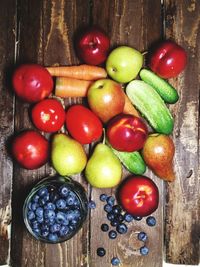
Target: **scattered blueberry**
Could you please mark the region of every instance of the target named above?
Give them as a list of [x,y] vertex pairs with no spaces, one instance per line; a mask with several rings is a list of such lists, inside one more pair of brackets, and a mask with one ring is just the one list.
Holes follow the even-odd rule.
[[113,257],[111,260],[111,264],[114,266],[118,266],[120,263],[120,261],[118,257]]
[[139,232],[138,235],[138,240],[145,242],[146,242],[148,238],[146,233],[144,232]]
[[105,194],[101,194],[100,196],[100,200],[103,202],[105,202],[107,200],[108,196]]
[[142,220],[143,217],[139,216],[133,216],[133,219],[138,221]]
[[109,228],[108,224],[105,224],[105,223],[101,225],[101,229],[103,232],[107,232],[109,229]]
[[93,209],[97,208],[96,207],[96,203],[94,201],[90,201],[88,204],[88,208]]
[[111,239],[115,239],[117,236],[117,232],[114,230],[110,230],[108,234],[109,238]]
[[149,216],[148,218],[147,216],[146,222],[148,226],[155,226],[156,224],[156,220],[154,216]]
[[114,227],[117,227],[115,226],[119,225],[120,222],[116,219],[112,219],[114,220],[111,220],[110,225]]
[[125,213],[124,218],[125,221],[128,222],[129,222],[133,221],[134,217],[130,214],[129,213]]
[[120,214],[116,215],[115,217],[118,221],[119,223],[124,221],[124,215]]
[[122,210],[122,208],[118,205],[114,205],[112,208],[113,213],[116,214],[120,214]]
[[56,206],[58,209],[62,209],[66,208],[66,201],[63,199],[58,199],[56,202]]
[[104,210],[107,212],[111,212],[112,210],[112,206],[109,204],[107,204],[104,206]]
[[140,248],[140,254],[143,255],[147,255],[149,253],[149,249],[145,246],[144,246]]
[[117,225],[116,229],[118,233],[123,234],[127,233],[128,228],[127,227],[124,223],[120,223],[122,224]]
[[107,213],[107,218],[110,222],[111,221],[115,219],[115,216],[112,211],[111,211]]
[[115,202],[115,198],[113,196],[109,196],[106,200],[109,205],[113,206]]
[[105,249],[103,247],[99,247],[98,249],[97,247],[97,255],[101,257],[103,257],[106,253]]

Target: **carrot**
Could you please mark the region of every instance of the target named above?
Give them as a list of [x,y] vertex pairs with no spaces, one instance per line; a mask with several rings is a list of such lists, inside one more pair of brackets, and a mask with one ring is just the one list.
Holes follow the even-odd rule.
[[107,73],[105,69],[101,67],[83,64],[84,65],[70,66],[58,66],[46,67],[46,68],[52,76],[61,77],[66,77],[78,79],[83,80],[96,80],[107,77]]
[[89,87],[92,83],[94,81],[89,81],[76,79],[64,77],[58,77],[56,78],[55,91],[55,95],[61,97],[65,98],[70,97],[84,97],[87,95],[87,91]]
[[125,98],[125,103],[123,113],[130,114],[135,116],[140,117],[139,113],[136,108],[135,108],[130,100],[126,94],[124,92]]

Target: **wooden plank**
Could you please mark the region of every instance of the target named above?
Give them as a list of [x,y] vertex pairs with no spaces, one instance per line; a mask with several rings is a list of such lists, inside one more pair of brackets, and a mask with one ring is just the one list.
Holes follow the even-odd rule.
[[12,179],[12,162],[8,154],[8,148],[9,138],[12,134],[14,129],[14,100],[10,82],[10,78],[15,57],[15,12],[16,10],[15,1],[10,0],[6,1],[0,1],[0,30],[1,34],[0,51],[1,58],[0,63],[0,96],[1,94],[0,103],[0,151],[1,149],[0,158],[0,185],[1,183],[0,192],[0,266],[9,262],[10,237],[11,207],[11,201]]
[[[162,267],[162,256],[163,230],[162,226],[163,222],[162,205],[163,183],[148,170],[145,174],[153,179],[159,187],[160,195],[160,204],[158,209],[154,214],[157,220],[157,225],[154,229],[147,226],[144,218],[139,222],[135,221],[129,225],[129,229],[126,235],[119,236],[114,240],[109,240],[107,233],[101,232],[100,228],[101,224],[107,222],[106,215],[103,209],[103,203],[98,200],[101,193],[106,193],[109,195],[115,195],[117,188],[102,190],[92,188],[91,197],[97,204],[97,208],[91,212],[91,223],[90,246],[91,253],[90,258],[90,266],[94,267],[106,266],[110,266],[112,257],[117,256],[120,258],[122,267],[128,266],[141,267],[147,266],[150,267]],[[153,6],[151,1],[106,1],[101,0],[97,1],[93,1],[93,23],[102,27],[111,39],[111,44],[112,48],[118,45],[129,45],[141,51],[145,51],[155,40],[159,39],[162,31],[161,10],[160,1],[154,1]],[[143,244],[137,242],[137,232],[141,231],[146,231],[149,238],[148,247],[150,248],[150,252],[148,256],[141,256],[138,251],[139,247]],[[97,256],[96,251],[97,247],[104,247],[106,250],[106,255],[101,258]],[[127,176],[128,172],[124,170],[123,178]]]
[[[23,0],[18,2],[18,14],[19,38],[18,63],[26,62],[30,63],[35,62],[44,65],[60,64],[61,65],[68,65],[77,63],[73,47],[73,36],[76,29],[88,21],[89,17],[87,11],[89,10],[87,1],[66,1],[62,0],[42,1],[33,1]],[[71,240],[57,245],[50,245],[38,242],[30,236],[23,225],[21,212],[24,199],[27,193],[36,181],[53,172],[53,170],[47,165],[35,171],[29,171],[21,169],[17,165],[14,167],[13,192],[13,220],[12,243],[11,257],[13,266],[41,266],[53,266],[87,266],[87,244],[88,224],[86,223],[83,229]],[[28,114],[29,105],[17,99],[16,105],[15,126],[17,131],[26,128],[33,128],[30,122]],[[82,177],[76,175],[75,179],[81,181]],[[68,103],[74,103],[75,99],[70,99]],[[81,102],[81,99],[75,101]],[[82,183],[86,186],[86,183]]]
[[180,93],[180,99],[173,109],[176,118],[175,122],[174,139],[176,148],[175,165],[177,180],[168,186],[168,193],[166,211],[166,258],[167,262],[192,265],[199,264],[200,253],[199,244],[199,236],[200,232],[199,221],[200,217],[199,186],[199,119],[199,88],[200,78],[199,74],[200,70],[198,59],[200,48],[200,1],[187,1],[165,0],[165,14],[166,38],[171,38],[184,47],[188,54],[188,64],[186,70],[176,79],[170,80]]

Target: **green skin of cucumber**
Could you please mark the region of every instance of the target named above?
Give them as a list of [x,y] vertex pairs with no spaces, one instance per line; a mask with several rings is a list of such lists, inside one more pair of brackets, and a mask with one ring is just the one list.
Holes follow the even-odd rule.
[[139,80],[133,80],[127,85],[126,89],[126,93],[129,98],[133,104],[141,113],[148,121],[149,123],[156,132],[168,135],[172,133],[174,124],[174,121],[172,116],[169,110],[165,104],[165,103],[158,93],[154,90],[152,86],[149,85],[143,81]]
[[175,88],[166,81],[151,71],[146,69],[142,69],[140,72],[140,76],[143,81],[152,86],[166,103],[173,104],[177,102],[179,98],[178,92],[177,92]]
[[107,142],[107,143],[110,147],[114,153],[119,159],[124,166],[125,166],[128,171],[132,173],[137,175],[141,175],[145,173],[146,169],[146,165],[142,157],[138,151],[130,152],[124,152],[116,150]]

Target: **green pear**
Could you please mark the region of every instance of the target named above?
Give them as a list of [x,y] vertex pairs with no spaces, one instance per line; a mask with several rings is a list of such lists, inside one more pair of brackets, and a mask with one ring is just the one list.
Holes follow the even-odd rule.
[[118,185],[121,179],[122,175],[122,167],[120,162],[118,158],[106,144],[101,143],[96,146],[92,155],[88,161],[87,166],[86,164],[85,174],[86,178],[90,184],[94,187],[101,188],[110,188],[115,186]]
[[79,142],[71,138],[67,135],[65,134],[59,133],[54,135],[52,142],[51,157],[52,164],[56,171],[62,176],[76,174],[81,172],[85,168],[87,161],[87,157],[83,147]]

